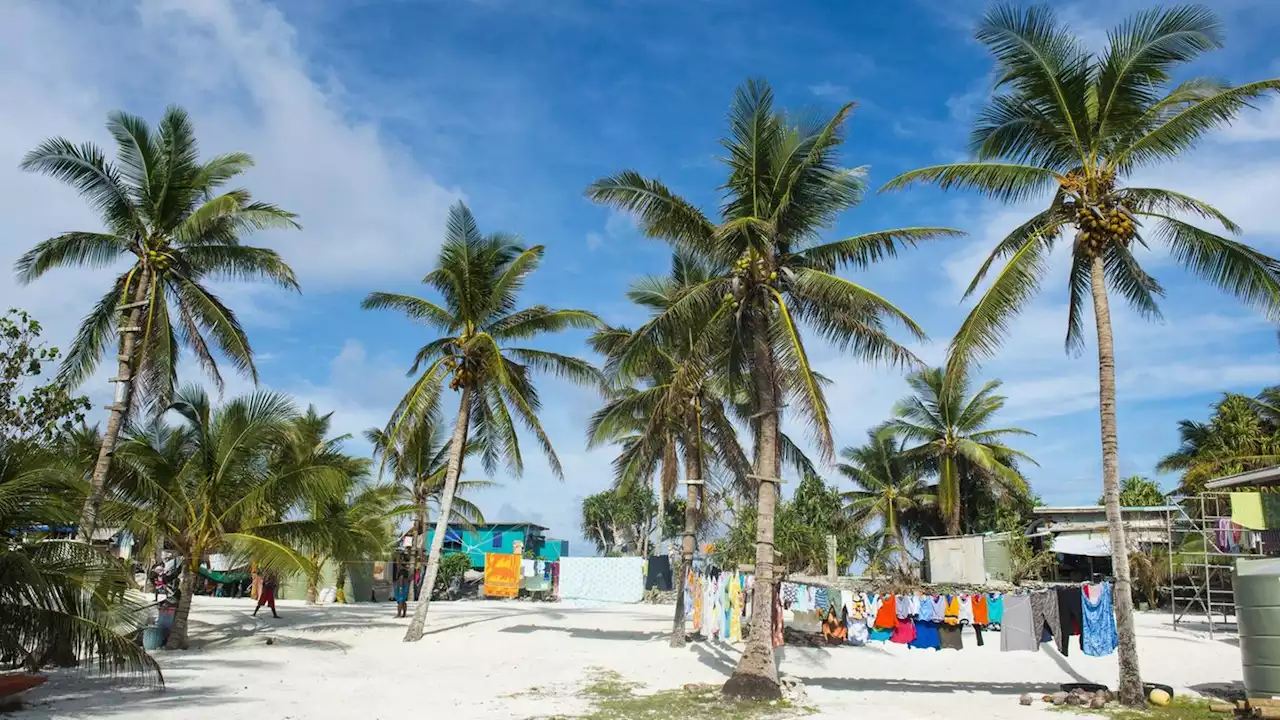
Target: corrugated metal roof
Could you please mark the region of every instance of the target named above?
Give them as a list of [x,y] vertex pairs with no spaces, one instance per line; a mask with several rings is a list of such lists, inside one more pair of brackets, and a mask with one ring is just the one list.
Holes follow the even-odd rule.
[[1275,484],[1280,483],[1280,465],[1248,471],[1218,478],[1205,484],[1208,489],[1217,489],[1250,485],[1257,486]]

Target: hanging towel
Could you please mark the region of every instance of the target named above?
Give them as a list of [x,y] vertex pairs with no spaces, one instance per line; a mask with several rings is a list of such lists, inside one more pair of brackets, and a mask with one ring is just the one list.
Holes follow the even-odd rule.
[[1080,585],[1079,586],[1061,587],[1056,590],[1061,633],[1059,632],[1057,646],[1059,651],[1064,657],[1068,656],[1069,646],[1069,636],[1074,635],[1081,635],[1081,646],[1083,650],[1083,637],[1082,633],[1083,621],[1082,613],[1083,601]]
[[814,590],[814,609],[824,613],[830,607],[829,602],[829,595],[826,588],[819,587]]
[[561,559],[559,565],[559,596],[562,600],[595,603],[639,603],[644,597],[644,559],[636,557],[603,558],[591,557],[567,557]]
[[728,586],[729,608],[729,629],[728,638],[730,642],[737,642],[741,640],[741,607],[743,599],[743,594],[739,578],[731,578]]
[[1098,590],[1096,599],[1085,598],[1083,602],[1083,630],[1081,643],[1083,652],[1087,655],[1097,657],[1109,655],[1117,649],[1118,639],[1112,599],[1112,592],[1110,583],[1105,583],[1093,587]]
[[655,590],[666,592],[671,590],[673,586],[673,575],[670,557],[665,555],[649,557],[645,583],[645,590]]
[[1033,636],[1031,596],[1025,595],[1003,595],[1002,600],[1002,608],[1001,651],[1039,651],[1038,629]]
[[1266,529],[1267,525],[1264,518],[1262,498],[1262,494],[1258,492],[1231,492],[1230,496],[1231,512],[1231,521],[1242,527],[1252,529]]
[[693,614],[693,632],[696,634],[701,633],[703,621],[703,579],[696,576],[692,584],[692,592],[693,598],[692,602]]
[[486,553],[483,590],[486,597],[517,597],[519,591],[521,567],[521,556],[512,554]]

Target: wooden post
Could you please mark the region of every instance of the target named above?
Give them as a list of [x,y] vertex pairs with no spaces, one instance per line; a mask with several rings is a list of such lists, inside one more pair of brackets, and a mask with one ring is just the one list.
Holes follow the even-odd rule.
[[838,576],[836,555],[837,545],[835,535],[827,535],[826,539],[827,547],[827,574],[829,582],[835,583]]

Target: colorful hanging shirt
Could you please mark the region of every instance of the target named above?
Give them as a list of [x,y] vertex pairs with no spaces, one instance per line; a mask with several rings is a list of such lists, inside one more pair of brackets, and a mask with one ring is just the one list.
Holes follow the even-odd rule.
[[1091,600],[1085,595],[1083,601],[1083,624],[1081,642],[1084,654],[1095,657],[1106,656],[1115,651],[1118,645],[1118,637],[1112,601],[1112,591],[1110,583],[1104,583],[1097,587],[1097,599]]

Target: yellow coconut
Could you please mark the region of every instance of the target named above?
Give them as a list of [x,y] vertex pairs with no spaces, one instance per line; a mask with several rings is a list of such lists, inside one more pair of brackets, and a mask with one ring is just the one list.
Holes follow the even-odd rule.
[[1168,706],[1171,700],[1170,694],[1162,689],[1156,688],[1151,691],[1148,698],[1152,705],[1163,707]]

